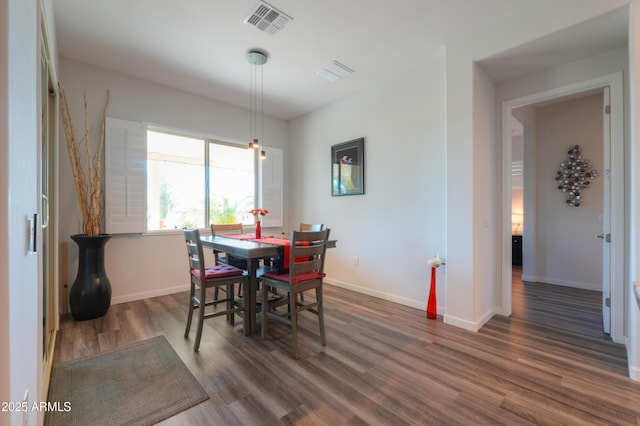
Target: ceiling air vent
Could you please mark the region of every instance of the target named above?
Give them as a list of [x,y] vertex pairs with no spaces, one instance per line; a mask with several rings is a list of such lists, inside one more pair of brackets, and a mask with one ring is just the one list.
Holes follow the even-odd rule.
[[264,2],[259,2],[252,10],[243,21],[243,23],[250,25],[264,32],[275,34],[283,28],[293,19],[274,7]]
[[322,68],[316,71],[316,74],[322,77],[331,82],[334,82],[341,79],[346,77],[355,71],[354,70],[339,62],[334,60],[329,64]]

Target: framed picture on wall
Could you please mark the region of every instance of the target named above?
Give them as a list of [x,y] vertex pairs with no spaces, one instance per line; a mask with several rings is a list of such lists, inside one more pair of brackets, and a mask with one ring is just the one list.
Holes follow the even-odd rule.
[[331,180],[332,196],[357,195],[364,194],[364,138],[360,138],[331,146]]

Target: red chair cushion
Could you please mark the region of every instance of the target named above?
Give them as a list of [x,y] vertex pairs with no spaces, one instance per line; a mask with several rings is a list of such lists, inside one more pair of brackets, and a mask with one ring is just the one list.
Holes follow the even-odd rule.
[[[207,279],[221,278],[225,277],[241,275],[243,274],[243,270],[231,265],[225,264],[218,265],[209,267],[205,270],[206,278]],[[200,271],[196,269],[192,269],[191,273],[198,278],[200,278]]]
[[288,273],[280,273],[277,271],[269,271],[264,274],[264,278],[265,277],[279,281],[285,282],[290,284],[294,284],[305,281],[324,278],[327,274],[315,272],[314,271],[298,274],[294,276],[293,281],[290,281],[290,277]]

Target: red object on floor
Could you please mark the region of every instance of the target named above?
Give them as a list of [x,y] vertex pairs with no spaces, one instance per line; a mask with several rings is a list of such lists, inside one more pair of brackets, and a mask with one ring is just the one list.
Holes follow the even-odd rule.
[[256,223],[255,232],[255,238],[258,239],[262,238],[261,235],[261,222],[259,219]]
[[431,279],[430,290],[428,299],[426,317],[432,319],[436,319],[437,317],[436,289],[436,268],[432,267],[431,270]]

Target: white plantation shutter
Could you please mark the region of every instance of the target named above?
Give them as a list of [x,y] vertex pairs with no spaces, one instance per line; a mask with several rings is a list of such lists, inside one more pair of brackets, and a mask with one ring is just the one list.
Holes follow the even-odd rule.
[[283,150],[278,148],[262,147],[266,154],[266,160],[261,160],[262,204],[260,207],[266,208],[269,212],[262,220],[262,227],[282,227],[284,223],[283,212]]
[[105,212],[106,232],[111,234],[126,233],[143,233],[146,229],[146,152],[144,126],[140,123],[117,119],[107,117],[105,131]]

